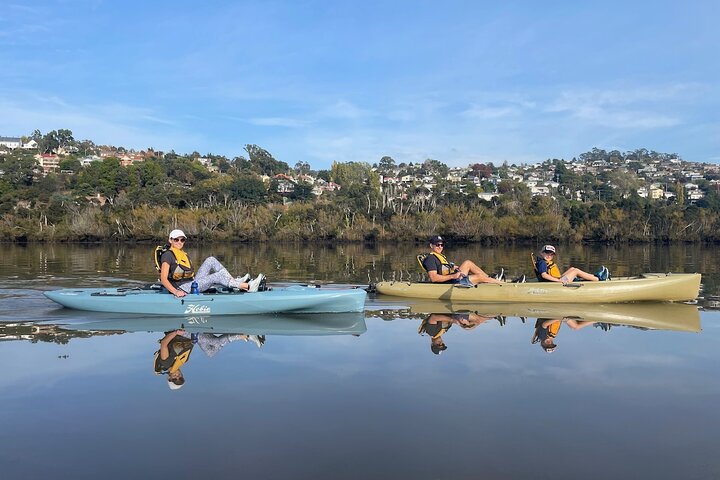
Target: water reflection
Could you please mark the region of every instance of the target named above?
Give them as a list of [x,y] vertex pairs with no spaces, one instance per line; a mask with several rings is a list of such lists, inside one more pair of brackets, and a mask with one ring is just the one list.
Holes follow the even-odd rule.
[[644,329],[682,331],[691,332],[699,332],[701,328],[698,306],[679,303],[643,303],[621,304],[525,304],[521,303],[509,304],[494,304],[488,303],[478,304],[454,303],[439,301],[424,301],[413,304],[408,310],[413,314],[443,313],[447,314],[474,313],[485,317],[498,318],[502,326],[508,317],[516,317],[524,323],[527,318],[550,320],[573,321],[574,329],[583,328],[584,322],[592,324],[604,324],[607,331],[610,325],[627,326]]
[[188,362],[195,346],[197,346],[210,358],[214,357],[228,344],[240,341],[253,343],[261,349],[265,342],[265,335],[237,334],[190,333],[183,329],[168,331],[159,341],[159,349],[155,352],[153,366],[155,374],[166,375],[168,387],[172,390],[177,390],[185,384],[185,379],[181,368]]
[[497,326],[502,327],[515,317],[520,323],[534,326],[530,344],[538,344],[545,352],[552,353],[557,347],[556,339],[564,325],[566,330],[577,331],[591,326],[607,332],[618,325],[643,330],[662,330],[697,333],[701,331],[700,316],[698,306],[675,303],[600,304],[596,305],[548,304],[470,304],[439,301],[422,301],[403,309],[380,310],[372,313],[377,316],[389,320],[401,318],[413,318],[421,320],[417,333],[430,339],[430,351],[438,356],[448,349],[445,336],[452,327],[459,331],[469,331],[492,320],[497,320]]
[[442,336],[455,324],[464,330],[471,330],[488,320],[495,317],[486,316],[471,312],[453,314],[435,313],[429,315],[422,321],[418,330],[418,334],[430,337],[430,351],[438,356],[448,348]]

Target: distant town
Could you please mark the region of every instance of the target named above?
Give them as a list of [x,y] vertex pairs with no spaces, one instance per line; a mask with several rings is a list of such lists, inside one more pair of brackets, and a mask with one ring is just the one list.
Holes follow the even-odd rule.
[[[454,186],[463,194],[475,195],[482,200],[489,201],[501,195],[499,184],[504,179],[510,179],[527,188],[532,196],[553,196],[557,194],[583,200],[596,196],[597,192],[578,188],[571,191],[560,183],[556,166],[562,164],[564,169],[579,176],[588,175],[600,178],[620,174],[633,176],[638,186],[633,190],[639,197],[660,200],[674,199],[680,191],[686,200],[692,203],[704,198],[706,189],[720,190],[720,165],[685,161],[677,155],[661,154],[642,149],[625,153],[596,149],[571,160],[546,161],[542,163],[504,166],[503,175],[494,167],[481,164],[449,168],[437,161],[395,165],[389,156],[371,169],[378,173],[381,186],[393,190],[403,198],[420,188],[428,193],[436,191],[444,181]],[[151,159],[164,158],[165,152],[150,149],[139,151],[111,146],[88,146],[89,141],[59,146],[50,152],[38,152],[38,142],[29,137],[0,137],[0,155],[6,155],[16,149],[33,152],[40,174],[75,174],[76,169],[61,169],[63,159],[77,159],[81,168],[108,158],[118,158],[121,166],[126,167]],[[309,165],[301,162],[298,167],[272,176],[278,181],[277,192],[281,194],[291,194],[298,183],[302,182],[313,186],[312,193],[317,196],[340,189],[341,185],[312,175]],[[223,157],[207,157],[192,153],[191,158],[213,174],[222,175],[220,160],[231,161]],[[609,178],[606,187],[616,189],[620,187]],[[269,183],[272,178],[267,175],[259,175],[262,180]],[[476,188],[467,188],[470,184]]]
[[[263,237],[296,240],[311,238],[358,241],[398,238],[394,229],[402,229],[401,239],[418,239],[430,231],[426,220],[416,215],[435,214],[441,224],[454,219],[448,212],[466,215],[466,224],[472,220],[474,205],[480,206],[477,229],[460,225],[443,225],[445,233],[469,241],[501,241],[535,238],[566,238],[571,241],[601,240],[605,241],[708,240],[702,233],[716,217],[695,218],[698,207],[714,213],[720,209],[720,165],[692,162],[673,154],[641,149],[624,152],[595,148],[572,159],[550,159],[534,164],[475,164],[453,168],[436,159],[404,163],[387,156],[367,162],[334,162],[329,170],[314,170],[307,162],[299,161],[292,167],[257,145],[246,145],[243,154],[233,158],[212,154],[163,152],[150,148],[139,151],[118,146],[98,145],[89,140],[75,141],[71,130],[58,130],[43,134],[37,130],[30,136],[0,137],[0,191],[9,239],[80,240],[96,238],[141,239],[152,233],[121,226],[127,221],[116,217],[114,224],[87,231],[73,229],[69,211],[91,217],[92,211],[83,208],[112,206],[109,217],[121,214],[120,205],[137,209],[143,205],[182,210],[209,209],[219,217],[215,225],[199,220],[198,230],[208,229],[210,238],[233,236],[232,208],[264,207],[266,217],[275,219],[269,227],[263,219]],[[23,210],[32,208],[40,212],[40,221],[51,231],[25,231]],[[521,219],[534,214],[555,226],[544,231],[531,227]],[[311,204],[318,211],[293,219],[294,209]],[[628,225],[608,227],[605,223],[622,223],[626,219]],[[565,219],[560,225],[549,219],[553,216]],[[675,218],[677,225],[659,219]],[[488,222],[500,222],[489,229]],[[641,233],[631,229],[641,227]]]

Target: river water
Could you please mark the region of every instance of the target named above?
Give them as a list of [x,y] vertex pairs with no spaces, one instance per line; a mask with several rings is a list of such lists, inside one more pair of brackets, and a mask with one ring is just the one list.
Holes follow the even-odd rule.
[[[720,460],[716,454],[720,438],[720,313],[716,311],[720,289],[720,255],[714,248],[691,245],[663,246],[584,246],[561,248],[558,262],[593,271],[603,263],[615,277],[642,272],[702,272],[703,290],[697,303],[619,306],[511,307],[489,311],[477,305],[459,311],[452,305],[369,296],[365,314],[251,317],[135,318],[62,309],[43,297],[43,291],[68,287],[135,286],[156,280],[151,245],[4,245],[0,266],[0,471],[3,479],[70,478],[285,478],[540,479],[603,478],[720,479]],[[195,260],[214,254],[235,274],[266,272],[271,283],[365,284],[382,279],[417,278],[416,256],[425,246],[227,245],[192,245],[186,247]],[[200,338],[183,369],[185,386],[171,391],[165,376],[153,373],[153,358],[164,332],[181,327]],[[503,266],[509,277],[531,272],[528,247],[449,246],[448,256],[457,260],[472,258],[492,272]],[[552,354],[531,343],[537,320],[560,324]],[[417,332],[445,326],[441,339],[447,349],[435,355],[429,336]]]

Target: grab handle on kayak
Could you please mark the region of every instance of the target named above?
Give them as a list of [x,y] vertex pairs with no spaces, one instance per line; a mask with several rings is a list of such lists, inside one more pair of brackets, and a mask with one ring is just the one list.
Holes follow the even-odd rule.
[[563,286],[573,288],[578,288],[584,286],[580,283],[568,283],[563,285]]

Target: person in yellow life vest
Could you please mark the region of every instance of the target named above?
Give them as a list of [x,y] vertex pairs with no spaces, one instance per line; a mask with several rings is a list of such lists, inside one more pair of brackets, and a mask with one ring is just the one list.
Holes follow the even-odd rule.
[[430,238],[430,253],[423,261],[423,267],[427,272],[431,282],[436,283],[461,284],[467,279],[473,284],[484,283],[502,284],[502,280],[491,277],[472,261],[466,260],[458,266],[448,261],[444,254],[445,241],[443,237],[439,236],[434,236]]
[[193,282],[197,283],[199,293],[204,291],[217,284],[252,292],[256,292],[265,276],[261,273],[254,279],[248,282],[250,275],[235,278],[228,271],[215,257],[209,257],[205,259],[200,267],[196,272],[184,248],[187,237],[182,230],[176,229],[169,233],[170,248],[160,256],[160,282],[169,292],[177,297],[183,297],[191,292],[191,286]]
[[563,323],[567,324],[572,330],[578,330],[594,324],[595,322],[579,320],[575,318],[565,317],[561,319],[554,319],[538,318],[535,325],[535,331],[531,340],[531,344],[538,343],[545,352],[550,353],[554,352],[557,347],[554,341]]
[[574,281],[578,277],[584,280],[591,281],[596,281],[607,280],[609,277],[609,273],[606,267],[602,266],[600,270],[595,274],[588,273],[575,267],[571,267],[561,273],[560,268],[555,264],[556,254],[556,248],[551,245],[545,245],[538,254],[535,264],[536,275],[539,281],[548,282],[560,282],[564,284]]
[[167,374],[168,387],[172,390],[179,389],[186,383],[182,372],[180,368],[189,360],[190,354],[193,348],[193,344],[185,330],[178,329],[166,333],[164,337],[160,340],[160,348],[156,353],[154,363],[154,370],[156,374]]

